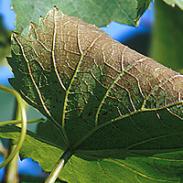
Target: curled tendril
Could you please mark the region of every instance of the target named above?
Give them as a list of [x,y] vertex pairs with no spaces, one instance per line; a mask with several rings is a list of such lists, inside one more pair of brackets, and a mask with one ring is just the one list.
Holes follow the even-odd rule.
[[[19,93],[12,89],[5,87],[1,85],[0,86],[0,90],[7,92],[15,96],[17,100],[18,106],[20,110],[20,115],[21,127],[21,131],[20,136],[18,140],[18,142],[15,148],[5,160],[4,162],[0,164],[0,168],[4,167],[5,166],[15,157],[17,153],[19,153],[20,150],[22,146],[26,136],[27,126],[27,122],[26,111],[24,105],[23,106],[21,95],[20,97]],[[4,125],[11,124],[12,124],[10,120],[10,123],[4,123]]]

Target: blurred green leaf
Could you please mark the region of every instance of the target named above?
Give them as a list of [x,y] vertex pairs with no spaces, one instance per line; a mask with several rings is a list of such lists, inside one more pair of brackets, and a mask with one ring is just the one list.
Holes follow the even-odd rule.
[[114,0],[110,1],[90,0],[34,0],[28,1],[16,0],[12,0],[13,6],[16,13],[17,19],[17,30],[25,29],[24,28],[29,25],[30,21],[36,22],[40,16],[44,16],[51,8],[56,5],[59,8],[65,13],[69,15],[75,16],[79,17],[88,22],[100,26],[106,25],[112,21],[117,21],[121,23],[127,23],[125,24],[135,25],[137,21],[149,5],[150,0]]
[[10,33],[9,31],[5,29],[3,22],[2,16],[0,14],[0,63],[2,63],[2,62],[5,58],[7,56],[10,54]]
[[8,120],[12,120],[13,115],[13,111],[14,105],[15,100],[13,96],[7,93],[0,91],[0,121]]
[[[14,96],[11,95],[7,93],[0,91],[0,121],[3,121],[12,120],[13,116],[14,116],[15,100]],[[42,118],[43,116],[38,110],[34,110],[36,109],[30,106],[27,106],[27,116],[29,120],[34,119]],[[34,131],[35,131],[37,124],[29,124],[28,127],[29,130]]]
[[164,0],[164,2],[165,2],[173,7],[175,7],[175,5],[182,9],[183,11],[183,0]]
[[183,67],[183,56],[182,52],[183,44],[183,11],[177,7],[172,7],[166,4],[162,1],[157,0],[156,2],[155,0],[155,23],[153,32],[152,53],[153,58],[160,62],[161,63],[175,70],[180,71]]
[[45,179],[44,181],[44,178],[37,177],[27,176],[22,176],[20,177],[21,183],[44,183]]

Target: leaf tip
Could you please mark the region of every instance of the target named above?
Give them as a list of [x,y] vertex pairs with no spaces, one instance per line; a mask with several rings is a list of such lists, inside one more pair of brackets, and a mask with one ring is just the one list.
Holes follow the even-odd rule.
[[53,9],[57,11],[59,11],[59,9],[55,4],[53,8]]
[[52,9],[48,12],[48,15],[52,14],[51,15],[53,14],[57,14],[64,15],[62,11],[55,5],[54,5]]
[[31,21],[29,25],[29,28],[30,32],[31,30],[36,28],[37,27],[37,23],[36,25],[35,23]]
[[17,39],[19,35],[20,34],[16,32],[12,32],[11,39],[12,41]]

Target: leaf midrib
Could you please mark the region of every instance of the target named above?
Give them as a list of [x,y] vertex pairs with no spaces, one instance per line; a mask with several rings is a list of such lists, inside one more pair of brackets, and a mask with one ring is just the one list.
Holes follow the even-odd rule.
[[108,121],[108,122],[102,124],[98,126],[97,126],[93,129],[76,143],[75,144],[74,146],[73,144],[73,150],[77,150],[78,147],[86,140],[90,137],[98,130],[111,124],[120,120],[122,120],[131,116],[133,116],[140,113],[145,112],[151,112],[158,111],[171,107],[178,105],[183,105],[183,101],[179,101],[181,102],[174,103],[166,106],[164,106],[161,108],[151,108],[153,109],[142,108],[138,110],[122,116],[118,117]]
[[87,51],[83,52],[80,44],[79,33],[79,24],[78,26],[78,37],[77,35],[78,42],[77,40],[78,44],[78,47],[81,55],[75,70],[69,84],[68,88],[67,88],[64,100],[64,103],[62,117],[62,126],[63,130],[65,126],[66,108],[67,108],[68,97],[70,93],[70,91],[74,82],[74,80],[77,75],[79,71],[79,69],[86,54],[91,47],[95,44],[98,39],[100,39],[101,36],[103,36],[103,32],[99,34],[100,35],[96,37],[91,44],[86,50]]

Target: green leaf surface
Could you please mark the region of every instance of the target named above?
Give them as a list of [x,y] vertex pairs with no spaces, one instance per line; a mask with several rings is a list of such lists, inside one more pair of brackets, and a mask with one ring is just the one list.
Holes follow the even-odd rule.
[[20,30],[25,28],[31,21],[36,22],[40,16],[44,16],[51,8],[56,5],[59,8],[65,13],[69,15],[76,16],[81,18],[87,22],[101,26],[106,25],[112,21],[116,21],[122,23],[133,25],[135,25],[137,21],[149,5],[150,0],[114,0],[110,1],[88,0],[36,0],[26,1],[16,0],[12,0],[13,6],[15,10],[17,19],[17,29]]
[[[43,126],[38,129],[37,136],[44,140],[44,147],[37,141],[37,145],[31,138],[29,148],[23,153],[38,161],[46,171],[50,171],[56,161],[61,156],[61,152],[69,149],[73,154],[60,176],[64,181],[83,183],[123,182],[127,183],[142,182],[180,182],[182,169],[182,149],[183,109],[182,104],[183,76],[175,72],[113,40],[95,26],[87,24],[77,18],[67,16],[54,7],[38,26],[32,22],[29,36],[13,35],[12,58],[8,59],[15,76],[11,83],[21,94],[24,99],[40,111],[50,120],[49,124],[56,125],[51,127]],[[30,152],[30,147],[37,150]],[[47,155],[42,156],[43,150]],[[48,148],[46,143],[50,144]]]
[[173,7],[176,5],[177,6],[181,9],[183,10],[183,0],[162,0]]
[[[84,183],[91,183],[95,182],[102,183],[110,183],[114,182],[118,183],[132,183],[136,182],[151,183],[178,183],[182,181],[183,155],[182,141],[183,139],[183,128],[182,121],[177,121],[176,117],[171,116],[170,114],[165,111],[160,113],[161,118],[161,122],[158,120],[148,121],[143,118],[135,123],[132,118],[130,124],[129,121],[125,121],[123,126],[123,130],[134,134],[129,137],[132,144],[124,145],[121,149],[117,149],[85,151],[76,151],[75,153],[68,162],[60,176],[61,179],[71,183],[73,182]],[[21,154],[24,157],[30,157],[39,162],[45,171],[51,171],[54,165],[58,160],[60,156],[63,152],[57,144],[58,140],[57,136],[59,133],[50,121],[46,123],[41,123],[38,128],[37,134],[29,133],[26,138]],[[5,127],[0,130],[0,137],[7,138],[11,138],[16,140],[19,134],[19,128]],[[106,154],[105,158],[100,158],[97,154]],[[122,139],[127,135],[123,134]],[[49,137],[49,141],[44,139]],[[52,133],[46,134],[51,130]],[[138,142],[136,141],[138,136]],[[112,151],[112,156],[110,152],[110,151]],[[107,156],[108,152],[109,156]]]

